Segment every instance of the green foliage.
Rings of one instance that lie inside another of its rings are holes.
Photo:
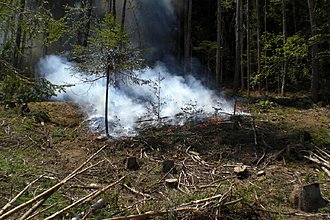
[[[47,80],[43,78],[40,78],[33,80],[20,76],[16,74],[7,74],[0,82],[0,102],[5,103],[11,103],[22,104],[36,101],[40,101],[48,99],[53,96],[56,96],[56,92],[63,92],[65,87],[61,86],[55,85],[51,83]]]
[[[90,36],[88,39],[88,46],[86,47],[76,45],[72,55],[75,57],[78,62],[76,66],[78,70],[101,76],[105,76],[107,70],[113,72],[127,72],[135,69],[141,67],[143,63],[142,56],[142,51],[136,48],[133,48],[128,39],[127,35],[115,21],[111,14],[106,14],[103,18],[96,22],[95,26],[91,30]]]
[[[277,104],[269,100],[262,100],[258,102],[257,105],[258,106],[261,108],[266,109],[272,109],[278,106]]]
[[[296,85],[303,83],[308,79],[308,46],[306,39],[298,34],[296,34],[287,38],[285,43],[283,45],[283,35],[281,34],[266,33],[261,36],[261,42],[264,50],[262,53],[262,62],[263,64],[261,73],[256,73],[252,76],[251,80],[251,84],[254,85],[261,79],[267,78],[270,86],[276,89],[276,84],[281,76],[283,72],[283,64],[286,59],[288,70],[287,68],[288,74],[289,83]]]

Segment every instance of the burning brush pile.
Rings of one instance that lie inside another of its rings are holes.
[[[236,114],[235,103],[224,99],[222,95],[218,94],[207,88],[198,80],[191,75],[185,78],[170,73],[164,64],[160,63],[153,68],[147,68],[134,74],[145,83],[139,84],[128,81],[110,87],[109,107],[108,105],[110,135],[114,137],[129,136],[135,136],[142,130],[152,127],[160,127],[166,125],[182,125],[187,122],[198,123],[210,118],[220,118],[224,120],[233,114]],[[65,94],[58,94],[58,99],[71,100],[80,105],[84,111],[89,116],[87,122],[90,127],[94,132],[103,133],[105,125],[104,119],[105,101],[105,84],[102,79],[87,85],[81,82],[77,74],[72,72],[72,64],[64,58],[56,56],[49,56],[41,60],[39,67],[41,72],[46,74],[47,79],[56,84],[65,84],[76,85],[69,88]]]

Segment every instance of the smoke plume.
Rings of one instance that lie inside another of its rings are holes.
[[[180,124],[189,119],[197,120],[213,114],[221,108],[221,111],[232,113],[232,104],[220,98],[212,91],[203,86],[200,81],[191,76],[184,79],[183,77],[171,74],[167,69],[165,65],[160,62],[153,68],[148,68],[136,72],[137,77],[141,79],[150,80],[150,84],[138,85],[132,82],[125,83],[119,87],[110,86],[109,109],[109,123],[112,133],[110,134],[116,137],[120,136],[135,135],[142,121],[155,121],[158,126],[165,123],[176,124]],[[62,57],[52,55],[42,58],[39,64],[39,72],[53,83],[63,85],[75,85],[68,88],[65,93],[61,93],[55,98],[59,100],[70,100],[82,106],[82,108],[86,113],[93,129],[101,132],[104,127],[103,121],[104,113],[105,84],[103,80],[99,80],[92,83],[83,83],[81,79],[77,73],[73,71],[73,63]],[[180,120],[178,115],[182,115]]]

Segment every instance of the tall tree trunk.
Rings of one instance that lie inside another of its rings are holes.
[[[222,11],[221,0],[217,0],[217,42],[216,61],[216,88],[220,88],[221,84],[222,84],[222,74],[223,76],[222,69]]]
[[[281,92],[281,96],[285,96],[286,90],[287,72],[288,67],[287,66],[287,59],[285,53],[283,59],[283,70],[282,77]],[[282,17],[283,39],[283,47],[285,44],[287,39],[287,35],[286,18],[286,0],[282,0]]]
[[[240,15],[241,15],[240,9],[241,9],[242,0],[236,0],[236,17],[235,34],[236,50],[235,48],[236,53],[235,57],[235,71],[233,87],[233,93],[236,94],[237,94],[238,90],[239,77],[240,71],[240,55],[241,47],[240,43],[241,31],[240,22],[241,24],[241,19]]]
[[[22,41],[23,32],[22,27],[23,18],[23,14],[25,10],[25,0],[20,0],[20,4],[19,5],[20,9],[18,19],[16,32],[15,43],[15,48],[13,56],[13,65],[16,69],[17,68],[19,67],[19,63],[22,55],[21,47]]]
[[[121,19],[121,30],[123,33],[124,29],[125,22],[126,12],[126,8],[127,0],[123,0],[122,16]]]
[[[108,63],[106,75],[106,86],[105,103],[105,130],[106,134],[108,137],[110,136],[109,131],[108,114],[109,102],[109,90],[110,82],[111,68],[109,63]]]
[[[245,86],[244,75],[245,75],[244,68],[244,44],[243,40],[244,36],[243,31],[243,0],[240,5],[240,21],[239,26],[241,34],[240,35],[240,63],[241,81],[241,90],[244,90]]]
[[[192,7],[192,0],[188,0],[186,4],[185,5],[185,29],[184,33],[185,37],[184,48],[184,73],[185,75],[189,73],[191,70],[191,31]]]
[[[296,16],[296,7],[295,0],[291,0],[292,4],[292,11],[293,21],[294,33],[298,32],[297,31],[297,27]]]
[[[246,27],[247,31],[246,29],[246,38],[247,56],[247,65],[246,63],[247,71],[247,92],[249,96],[250,94],[250,76],[251,68],[250,70],[251,64],[250,46],[250,11],[249,13],[250,7],[250,0],[247,0],[246,9]]]
[[[268,35],[267,32],[267,0],[265,0],[264,3],[264,27],[266,38],[266,42],[268,38],[267,35]],[[265,82],[266,96],[268,93],[268,77],[266,73],[265,78]],[[264,54],[265,58],[264,66],[267,67],[267,59],[266,61],[267,54],[266,50],[264,50]]]
[[[111,13],[112,13],[112,0],[108,0],[108,12]]]
[[[259,75],[258,86],[258,90],[260,94],[261,92],[261,76],[260,78],[261,70],[261,55],[260,38],[260,15],[259,0],[256,0],[257,24],[256,30],[257,38],[257,74]]]
[[[113,9],[112,7],[112,13],[115,20],[116,20],[116,0],[113,0],[112,5]]]
[[[310,94],[313,101],[316,102],[318,101],[319,80],[318,66],[318,62],[317,57],[318,47],[317,43],[313,43],[313,44],[311,47],[312,70],[311,81],[311,87]],[[311,35],[314,36],[316,35],[316,31],[315,16],[314,9],[315,1],[313,0],[307,0],[308,4],[309,14],[311,30]]]

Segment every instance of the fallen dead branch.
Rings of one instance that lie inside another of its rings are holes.
[[[127,220],[134,219],[136,220],[147,219],[151,217],[162,216],[169,214],[167,213],[180,212],[192,212],[201,211],[204,207],[205,209],[206,205],[201,208],[193,207],[190,205],[196,205],[204,203],[208,205],[208,202],[221,198],[227,198],[223,196],[225,195],[220,194],[215,196],[199,200],[192,201],[192,202],[180,205],[178,208],[171,209],[167,210],[155,211],[150,211],[140,214],[125,216],[115,217],[104,219],[102,220]],[[242,201],[242,198],[239,198],[239,199],[227,202],[222,204],[222,206],[226,206],[238,203],[238,202]]]
[[[40,201],[44,199],[47,199],[60,188],[67,182],[71,179],[75,177],[77,175],[81,173],[81,169],[88,163],[100,152],[108,146],[106,145],[105,145],[92,155],[82,164],[61,181],[32,199],[26,202],[21,204],[10,210],[6,212],[0,216],[0,220],[5,219],[17,212],[34,203],[38,201]],[[37,209],[42,203],[39,204],[39,205],[34,208]],[[83,169],[84,172],[88,169]]]
[[[91,193],[80,199],[68,206],[64,208],[50,216],[44,219],[47,220],[54,219],[54,218],[68,210],[78,205],[79,205],[83,204],[92,200],[110,188],[116,185],[120,182],[126,177],[124,176],[120,178],[120,179],[113,183],[105,187],[100,190],[96,191],[94,191]]]
[[[28,220],[32,219],[37,216],[52,208],[58,204],[59,203],[55,203],[37,212],[32,215],[31,215],[24,220]]]
[[[319,165],[320,165],[321,169],[330,177],[330,154],[327,152],[317,147],[316,148],[316,152],[318,153],[311,152],[309,156],[303,156],[307,159]]]
[[[21,191],[11,200],[2,208],[1,208],[0,212],[0,216],[9,208],[10,208],[17,199],[21,196],[35,183],[40,180],[43,176],[42,174],[41,176],[40,176],[29,184]]]
[[[144,197],[150,197],[151,199],[152,196],[148,194],[144,193],[141,192],[131,187],[130,187],[126,184],[122,184],[125,188],[132,192],[132,193],[140,195]]]
[[[170,210],[156,211],[149,211],[145,213],[141,214],[125,216],[109,218],[102,220],[125,220],[134,219],[136,220],[147,219],[151,217],[161,216],[166,215],[171,212],[185,212],[189,211],[191,212],[200,210],[198,208],[190,207],[181,207],[183,208],[178,208]]]

